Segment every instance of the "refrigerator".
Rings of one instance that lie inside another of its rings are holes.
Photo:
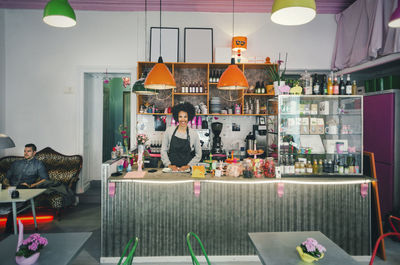
[[[376,170],[382,218],[386,220],[388,214],[400,215],[400,156],[399,152],[400,146],[400,90],[388,90],[365,94],[364,99],[364,151],[373,152],[375,156]]]

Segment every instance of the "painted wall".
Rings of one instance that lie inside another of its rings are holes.
[[[4,36],[5,30],[5,14],[4,10],[0,9],[0,133],[5,133],[5,115],[6,117],[5,110],[6,110],[5,105],[5,96],[6,98],[5,91],[5,59],[6,61],[5,54],[6,56],[5,49],[5,40]]]
[[[83,154],[83,72],[96,69],[104,72],[107,69],[124,69],[136,73],[137,60],[146,60],[145,37],[144,14],[132,12],[104,12],[76,11],[78,24],[75,28],[64,29],[54,28],[42,23],[42,10],[14,10],[1,10],[0,16],[0,59],[5,57],[5,52],[1,45],[1,40],[5,41],[6,58],[0,61],[0,75],[5,72],[5,90],[1,89],[0,105],[7,114],[5,118],[5,131],[12,136],[16,144],[16,148],[6,150],[6,154],[22,154],[23,146],[28,142],[35,142],[39,149],[49,146],[62,153],[69,154]],[[319,15],[311,23],[297,27],[283,27],[270,22],[269,14],[235,14],[235,33],[248,36],[248,56],[270,57],[275,60],[279,52],[289,52],[288,68],[328,69],[330,64],[336,29],[336,24],[333,15]],[[188,13],[164,12],[162,26],[180,27],[180,53],[183,60],[183,27],[214,27],[214,47],[229,47],[231,42],[232,26],[232,18],[231,14],[207,13]],[[159,25],[158,12],[149,12],[147,28]],[[0,88],[3,86],[0,80]]]

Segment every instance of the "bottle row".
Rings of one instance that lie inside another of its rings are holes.
[[[331,159],[315,159],[312,161],[304,158],[300,158],[296,159],[293,155],[281,155],[280,169],[282,174],[321,174],[325,173],[342,174],[359,174],[360,170],[359,161],[351,154],[349,155],[341,155],[343,156],[336,155],[333,160]]]
[[[212,83],[218,83],[221,76],[224,70],[210,70],[209,73],[209,82]]]
[[[351,81],[349,73],[345,82],[343,74],[339,77],[335,75],[331,72],[327,79],[326,75],[316,75],[318,74],[311,75],[307,74],[303,75],[298,82],[294,81],[293,86],[297,83],[303,88],[301,94],[310,95],[357,95],[357,85],[355,80]],[[288,84],[290,87],[290,80]]]
[[[177,93],[207,93],[207,86],[202,83],[204,82],[182,82],[182,84],[180,88],[176,88],[175,91]]]

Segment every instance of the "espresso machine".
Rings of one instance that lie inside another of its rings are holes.
[[[254,138],[256,142],[256,149],[260,149],[264,150],[264,153],[259,156],[263,158],[266,156],[267,146],[267,129],[265,117],[261,116],[259,117],[257,117],[257,124],[255,125],[253,125],[253,132]]]
[[[219,122],[214,122],[211,124],[211,128],[213,135],[213,140],[212,147],[211,151],[213,159],[219,161],[224,160],[226,159],[226,155],[225,150],[222,149],[223,146],[222,146],[220,134],[222,130],[223,126],[223,124]]]

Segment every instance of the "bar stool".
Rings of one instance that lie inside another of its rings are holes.
[[[190,231],[187,235],[186,239],[188,247],[192,260],[193,265],[200,265],[200,264],[195,255],[192,248],[190,241],[190,237],[192,236],[196,239],[200,246],[203,254],[205,257],[208,265],[211,265],[211,263],[208,258],[207,254],[203,245],[200,239],[195,233],[191,232]]]
[[[139,239],[136,236],[134,244],[133,243],[133,238],[129,241],[125,248],[121,257],[118,263],[118,265],[121,265],[121,263],[126,254],[128,250],[131,246],[133,244],[133,246],[128,255],[126,259],[122,264],[123,265],[131,265],[133,261],[133,256],[134,258],[135,251],[137,247]]]

